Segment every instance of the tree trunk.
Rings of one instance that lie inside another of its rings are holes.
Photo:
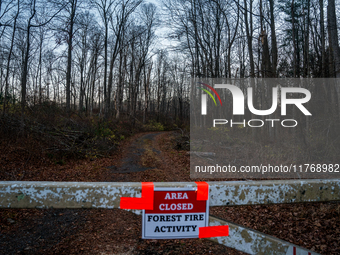
[[[274,8],[274,0],[269,0],[270,10],[270,19],[271,37],[271,41],[272,51],[271,49],[272,55],[272,77],[276,77],[277,76],[276,72],[277,68],[277,47],[276,34],[275,27]]]
[[[330,47],[331,61],[334,61],[334,70],[335,71],[331,70],[331,76],[333,77],[340,78],[340,50],[338,41],[337,22],[335,10],[335,0],[328,0],[327,13],[328,32],[329,34],[329,43]]]
[[[71,83],[72,55],[72,50],[73,44],[72,46],[73,38],[73,29],[77,4],[77,0],[72,0],[71,3],[71,12],[69,28],[68,35],[68,52],[67,63],[66,82],[66,110],[69,114],[70,111],[71,95]]]
[[[248,44],[248,48],[250,63],[250,77],[255,77],[255,72],[253,55],[252,40],[252,13],[251,15],[252,9],[252,0],[250,0],[250,11],[249,9],[250,15],[250,20],[248,24],[248,11],[247,2],[248,1],[244,0],[244,12],[245,24],[247,40]]]
[[[326,66],[325,59],[325,41],[324,16],[324,12],[323,7],[324,9],[323,0],[319,0],[320,10],[320,27],[321,45],[321,77],[325,78],[325,70]]]
[[[23,121],[24,113],[26,102],[26,88],[27,84],[28,68],[28,63],[29,57],[30,51],[29,53],[30,47],[30,36],[31,22],[34,17],[36,13],[35,5],[36,1],[37,0],[34,0],[33,3],[33,11],[28,21],[27,27],[26,40],[26,48],[24,58],[22,73],[21,86],[21,108],[22,120],[22,124],[23,126]]]
[[[309,37],[310,19],[310,0],[308,0],[307,3],[307,19],[305,16],[304,21],[304,42],[303,61],[303,67],[304,65],[303,72],[303,77],[309,77],[310,73],[309,68]]]
[[[296,39],[297,41],[296,35],[295,20],[294,22],[295,17],[294,12],[295,14],[295,9],[294,0],[292,0],[291,7],[292,26],[292,37],[294,53],[293,54],[293,76],[294,78],[297,77],[298,73],[297,62],[297,46]]]
[[[11,58],[13,50],[15,36],[17,20],[20,10],[20,0],[18,0],[18,3],[16,15],[14,19],[14,21],[12,35],[10,49],[8,55],[6,72],[5,83],[4,104],[3,102],[3,114],[5,114],[6,110],[8,93],[9,81],[9,75]]]

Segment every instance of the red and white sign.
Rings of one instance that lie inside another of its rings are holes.
[[[154,201],[153,210],[143,210],[142,231],[142,238],[147,239],[166,239],[189,238],[199,238],[199,228],[208,226],[209,214],[209,201],[207,200],[197,201],[197,193],[195,189],[181,188],[176,189],[172,188],[155,188],[154,193]]]

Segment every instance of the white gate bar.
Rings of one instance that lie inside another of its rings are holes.
[[[271,180],[253,181],[221,182],[213,182],[209,183],[210,191],[210,206],[219,206],[267,204],[294,203],[304,202],[339,201],[340,199],[340,179],[305,179],[303,180]]]
[[[141,183],[137,182],[12,182],[2,181],[0,184],[0,208],[105,208],[110,209],[115,208],[119,208],[120,197],[139,197],[141,192]],[[210,187],[209,206],[225,206],[244,205],[267,204],[308,202],[336,201],[340,201],[340,179],[335,179],[319,180],[314,179],[310,180],[277,180],[255,181],[213,182],[208,182]],[[196,187],[195,182],[173,182],[165,183],[154,182],[155,187]]]
[[[228,225],[229,227],[229,236],[223,237],[209,238],[218,243],[226,246],[249,254],[264,255],[274,254],[277,255],[314,255],[319,254],[308,250],[280,239],[268,235],[255,230],[250,229],[237,224],[211,216],[209,218],[209,226]]]

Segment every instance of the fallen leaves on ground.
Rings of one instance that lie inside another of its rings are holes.
[[[0,253],[7,254],[155,254],[244,254],[234,250],[207,240],[192,239],[174,240],[141,240],[141,217],[123,210],[86,209],[82,210],[56,209],[41,210],[35,209],[2,209],[0,213],[0,238],[1,242]],[[54,162],[48,158],[42,148],[36,148],[33,141],[28,140],[20,142],[20,146],[0,141],[0,148],[4,152],[0,156],[0,180],[45,181],[133,181],[137,182],[146,181],[160,182],[173,181],[190,181],[189,156],[186,151],[175,150],[174,138],[177,134],[173,132],[165,132],[137,146],[145,149],[140,163],[149,169],[144,171],[129,173],[123,173],[115,172],[123,163],[135,141],[145,134],[138,134],[123,142],[115,154],[108,158],[77,160],[71,160],[64,162]],[[325,203],[290,204],[276,205],[221,207],[210,208],[210,214],[265,233],[323,254],[340,254],[339,238],[340,234],[340,203],[330,202]]]

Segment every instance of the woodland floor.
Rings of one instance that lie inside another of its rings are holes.
[[[0,254],[245,254],[207,240],[194,239],[172,240],[141,240],[141,217],[126,211],[116,209],[112,210],[98,209],[69,210],[53,209],[44,210],[30,209],[0,209]],[[14,145],[0,141],[0,180],[43,181],[96,181],[119,182],[133,181],[137,182],[146,181],[160,182],[165,181],[194,181],[190,179],[189,166],[189,156],[186,151],[176,150],[175,147],[178,134],[174,132],[140,133],[124,141],[113,156],[105,158],[68,161],[58,164],[44,157],[35,157],[35,148],[30,148],[30,142]],[[340,254],[340,203],[308,203],[306,204],[294,204],[231,207],[216,207],[210,208],[210,214],[265,233],[293,243],[322,254]]]

